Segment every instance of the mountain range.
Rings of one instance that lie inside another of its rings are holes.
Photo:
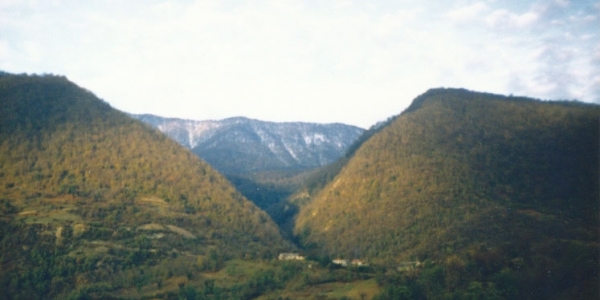
[[[182,145],[190,149],[216,169],[225,174],[242,174],[252,172],[279,170],[299,170],[319,167],[333,162],[342,157],[350,145],[363,133],[364,129],[354,126],[336,123],[332,124],[324,124],[297,122],[278,123],[255,120],[242,117],[238,117],[215,121],[202,121],[167,118],[146,114],[131,116],[155,127]]]
[[[600,105],[540,100],[453,89],[432,89],[417,97],[405,111],[365,131],[341,124],[274,123],[238,118],[215,121],[171,120],[149,115],[132,118],[61,76],[13,75],[0,73],[0,299],[367,299],[594,299],[598,297],[600,158]],[[277,260],[281,252],[300,252],[283,255],[295,261]]]

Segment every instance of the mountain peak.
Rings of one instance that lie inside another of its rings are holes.
[[[403,260],[444,257],[444,246],[457,251],[471,247],[471,242],[483,243],[491,247],[498,247],[500,242],[492,235],[505,236],[501,229],[512,231],[514,227],[507,225],[516,210],[525,214],[535,211],[549,220],[562,220],[584,231],[598,225],[598,150],[599,106],[574,103],[540,101],[532,99],[508,97],[459,89],[433,89],[418,97],[408,109],[372,134],[369,139],[361,144],[344,168],[298,215],[295,233],[308,245],[321,245],[319,249],[329,255],[351,257],[359,249],[362,256],[384,260]],[[536,234],[559,240],[557,235],[545,231]],[[497,227],[484,230],[486,217]],[[459,235],[469,231],[468,236]]]
[[[9,76],[0,77],[0,197],[0,252],[4,258],[1,262],[0,287],[25,299],[48,298],[66,298],[71,291],[99,282],[115,284],[124,278],[133,278],[144,271],[156,274],[167,280],[166,266],[181,264],[192,274],[203,266],[196,261],[213,259],[215,265],[227,258],[273,257],[282,249],[291,247],[280,235],[277,227],[267,215],[244,197],[220,174],[193,154],[158,131],[112,108],[89,92],[62,78],[51,76]],[[29,277],[34,271],[42,277]]]

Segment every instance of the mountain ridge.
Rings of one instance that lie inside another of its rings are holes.
[[[275,122],[263,121],[242,117],[234,117],[221,120],[210,120],[200,121],[172,118],[164,118],[154,115],[144,114],[142,115],[130,115],[153,126],[166,133],[181,144],[191,149],[195,153],[219,170],[227,174],[232,173],[236,174],[256,171],[311,168],[321,166],[332,162],[343,155],[346,149],[364,130],[358,127],[339,123],[332,123],[326,124],[302,122]]]
[[[481,287],[480,294],[509,299],[528,294],[533,299],[597,298],[598,258],[598,236],[599,151],[600,105],[565,102],[547,102],[521,97],[509,97],[460,89],[433,89],[416,98],[410,107],[361,144],[333,179],[299,210],[293,233],[307,250],[317,256],[365,259],[380,264],[424,263],[423,270],[399,274],[389,287],[389,297],[428,298],[423,294],[462,298],[472,292],[475,286]]]
[[[294,262],[273,260],[280,251],[296,251],[268,216],[241,195],[222,174],[152,126],[133,119],[61,76],[0,75],[0,287],[12,299],[50,298],[85,299],[180,298],[239,299],[312,296],[366,298],[353,283],[369,285],[369,296],[383,291],[373,299],[596,299],[598,294],[598,206],[600,150],[600,106],[565,102],[549,102],[455,89],[431,89],[415,99],[409,108],[364,132],[342,158],[325,168],[300,174],[295,170],[253,172],[251,177],[232,177],[256,192],[271,188],[272,197],[283,200],[293,190],[304,194],[298,203],[265,199],[263,205],[280,216],[279,224],[289,225],[308,260]],[[223,152],[228,143],[240,142],[252,150],[271,149],[261,142],[269,139],[286,147],[246,118],[232,118],[230,130],[210,136],[204,148],[219,151],[238,165],[251,157],[235,151]],[[366,261],[368,265],[341,268],[331,258]],[[313,144],[321,140],[314,135],[297,134],[297,143]]]

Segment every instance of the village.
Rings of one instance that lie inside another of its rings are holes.
[[[370,265],[364,261],[360,259],[355,259],[349,260],[347,259],[337,258],[332,260],[331,259],[331,264],[341,267],[367,267]],[[407,262],[401,262],[396,269],[400,272],[408,271],[416,268],[422,266],[423,263],[419,261],[409,261]],[[298,253],[280,253],[277,260],[299,260],[301,261],[306,260],[306,257]]]

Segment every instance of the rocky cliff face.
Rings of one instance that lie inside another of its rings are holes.
[[[278,123],[261,121],[240,117],[232,118],[216,121],[199,121],[167,118],[151,115],[131,115],[136,118],[159,129],[181,144],[190,149],[217,169],[226,174],[270,170],[293,169],[301,169],[321,166],[332,162],[341,157],[352,143],[363,133],[363,129],[353,126],[342,124],[323,124],[296,122]]]

